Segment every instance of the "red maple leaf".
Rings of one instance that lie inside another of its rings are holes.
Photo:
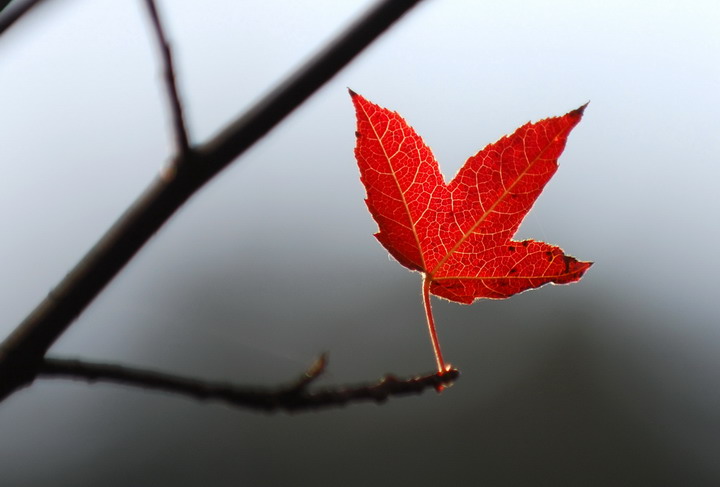
[[[582,117],[585,105],[562,116],[523,125],[513,134],[502,138],[468,159],[450,183],[446,184],[430,149],[400,115],[372,103],[350,90],[357,117],[357,140],[355,154],[367,194],[366,203],[379,228],[375,237],[403,266],[423,274],[423,299],[431,338],[440,374],[449,369],[443,361],[433,319],[429,294],[468,305],[478,298],[502,299],[547,283],[563,284],[578,281],[592,264],[566,255],[559,247],[533,240],[513,241],[513,237],[525,216],[557,168],[557,160],[564,148],[568,134]]]

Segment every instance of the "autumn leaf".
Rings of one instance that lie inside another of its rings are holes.
[[[350,91],[357,117],[355,154],[367,195],[366,203],[379,228],[375,236],[394,258],[407,268],[423,274],[423,300],[439,373],[449,370],[442,358],[431,307],[429,294],[467,305],[480,298],[502,299],[547,283],[563,284],[578,281],[592,264],[567,255],[559,247],[533,240],[516,241],[512,239],[523,219],[554,173],[570,132],[581,119],[585,105],[562,116],[526,124],[469,158],[450,183],[446,184],[431,150],[399,114],[381,107]]]

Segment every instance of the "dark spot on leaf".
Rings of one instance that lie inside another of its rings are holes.
[[[516,273],[517,271],[517,269],[515,268],[511,268],[509,272],[511,274]]]
[[[515,247],[513,246],[509,246],[508,249],[509,251],[513,252],[515,251]]]
[[[523,241],[522,243],[523,247],[527,247],[529,245],[529,241],[525,240],[527,241]]]
[[[355,134],[356,138],[359,138],[361,135],[359,131],[356,131]]]

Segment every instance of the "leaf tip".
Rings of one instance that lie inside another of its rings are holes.
[[[348,91],[351,97],[354,98],[358,96],[358,94],[354,91],[352,89],[348,88]]]
[[[575,280],[580,280],[590,268],[591,267],[593,266],[594,262],[586,261],[576,261],[578,265],[577,272],[577,279]]]
[[[590,102],[588,101],[583,105],[576,109],[570,112],[570,114],[575,115],[579,117],[582,117],[584,112],[586,108],[589,104]]]

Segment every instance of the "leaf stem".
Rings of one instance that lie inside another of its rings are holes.
[[[439,374],[443,374],[450,370],[450,367],[446,365],[443,359],[439,341],[436,330],[434,319],[433,317],[429,289],[430,291],[431,279],[426,275],[423,276],[423,285],[422,290],[424,307],[430,336],[434,351]]]

